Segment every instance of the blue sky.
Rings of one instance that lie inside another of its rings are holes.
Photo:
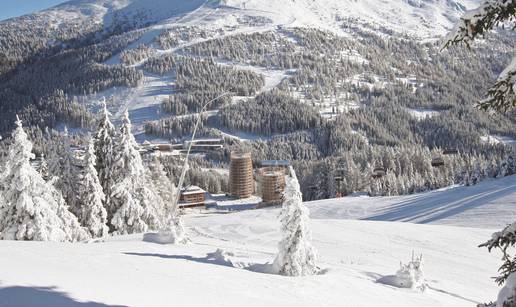
[[[13,17],[19,16],[37,11],[51,7],[60,3],[66,2],[66,0],[0,0],[0,20],[4,20]]]

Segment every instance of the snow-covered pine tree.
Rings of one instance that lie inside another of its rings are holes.
[[[121,234],[144,232],[149,229],[160,229],[165,215],[163,211],[164,206],[163,201],[154,188],[143,165],[136,141],[131,131],[131,124],[127,110],[124,115],[123,124],[120,130],[119,140],[114,149],[117,155],[113,162],[113,169],[110,173],[115,183],[111,188],[110,203],[114,213],[110,222],[111,230]]]
[[[489,252],[493,249],[499,249],[503,254],[502,258],[503,262],[499,269],[500,276],[499,276],[494,280],[500,285],[505,285],[500,291],[495,305],[486,305],[484,306],[509,307],[516,307],[516,256],[509,253],[516,245],[516,221],[510,225],[506,226],[503,230],[493,234],[491,239],[479,246],[488,248]],[[514,167],[515,167],[512,155],[510,155],[500,171],[501,175],[512,175]]]
[[[44,155],[42,155],[41,158],[41,164],[39,165],[38,172],[40,173],[44,180],[48,181],[49,180],[50,180],[48,163]]]
[[[7,160],[1,176],[0,184],[3,188],[5,203],[0,209],[0,239],[19,240],[62,241],[77,241],[89,238],[87,233],[80,225],[76,217],[69,211],[59,191],[55,189],[51,182],[46,182],[38,172],[31,166],[30,161],[34,156],[32,152],[32,145],[22,127],[22,122],[18,119],[16,123],[17,127],[14,131],[12,136],[13,142],[9,149]]]
[[[485,0],[484,3],[474,10],[469,11],[460,18],[454,29],[448,36],[445,43],[445,47],[455,44],[464,43],[468,46],[477,38],[483,36],[495,27],[502,24],[516,21],[516,2],[513,0]],[[486,99],[480,102],[480,106],[484,109],[493,109],[503,111],[516,107],[516,56],[510,64],[499,76],[494,86],[488,90]],[[513,24],[512,29],[516,28]]]
[[[70,136],[66,127],[65,128],[56,149],[58,154],[55,158],[57,160],[52,170],[53,175],[55,178],[55,186],[61,193],[70,210],[74,215],[79,216],[80,212],[80,203],[77,196],[78,183],[79,179],[79,170],[76,165],[77,165],[76,159],[71,149]]]
[[[513,159],[513,154],[510,154],[504,162],[502,162],[499,177],[511,176],[510,175],[516,174],[516,165],[514,157]],[[516,154],[514,155],[515,157],[516,155]]]
[[[84,160],[85,171],[79,185],[79,197],[81,204],[79,216],[78,216],[82,226],[88,229],[92,237],[102,237],[107,235],[109,230],[107,223],[107,212],[103,205],[103,201],[105,200],[105,196],[99,181],[96,168],[96,158],[94,150],[94,142],[91,138],[87,150]]]
[[[480,246],[483,247],[487,247],[490,252],[493,249],[498,249],[502,251],[503,255],[503,263],[499,269],[500,275],[494,280],[500,285],[505,284],[503,288],[500,290],[496,304],[496,307],[516,307],[516,258],[510,255],[509,248],[516,246],[516,221],[514,223],[506,227],[501,231],[493,234],[491,239]]]
[[[102,112],[98,120],[97,127],[94,138],[96,162],[96,167],[99,180],[105,194],[104,207],[106,208],[108,215],[108,221],[112,218],[115,210],[110,202],[111,189],[114,183],[111,173],[113,166],[113,161],[115,157],[114,147],[116,132],[114,125],[111,122],[109,117],[110,115],[105,100],[102,103]]]
[[[309,226],[309,212],[302,202],[302,195],[300,191],[300,187],[294,169],[290,166],[290,175],[286,179],[286,185],[283,197],[283,204],[280,215],[281,225],[282,239],[279,244],[279,252],[273,264],[275,271],[279,274],[289,276],[300,276],[317,274],[319,270],[316,264],[317,259],[315,250],[311,244],[311,232]]]
[[[158,156],[155,156],[151,163],[149,165],[150,177],[152,181],[155,188],[159,194],[163,201],[165,206],[165,211],[169,212],[168,211],[173,203],[177,193],[177,189],[175,185],[172,181],[167,175],[161,162]]]

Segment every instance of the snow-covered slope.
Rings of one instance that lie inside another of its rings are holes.
[[[275,12],[276,14],[287,15],[293,20],[292,25],[297,26],[313,26],[335,31],[337,27],[336,21],[348,18],[378,26],[401,32],[419,36],[432,36],[444,34],[452,25],[458,16],[477,2],[473,0],[462,1],[442,0],[412,0],[394,1],[372,0],[320,0],[316,1],[308,0],[269,1],[255,0],[244,1],[239,0],[226,0],[225,4],[242,9]]]
[[[490,237],[492,230],[488,229],[439,225],[426,225],[398,222],[345,220],[340,209],[358,198],[308,203],[312,213],[313,242],[318,251],[324,275],[294,278],[260,273],[262,265],[273,260],[279,238],[278,209],[262,209],[229,214],[206,214],[190,215],[185,219],[193,243],[183,246],[160,245],[143,240],[143,235],[113,237],[102,242],[82,244],[0,241],[0,251],[6,251],[0,258],[0,306],[110,306],[117,305],[140,306],[394,306],[398,307],[429,306],[469,306],[496,298],[497,287],[490,277],[496,273],[500,255],[492,254],[476,246]],[[458,199],[462,198],[467,202],[446,217],[437,217],[434,222],[444,221],[451,225],[482,227],[492,227],[495,215],[503,222],[513,218],[507,214],[514,206],[516,176],[496,181],[482,183],[478,186],[453,189],[397,198],[363,198],[354,206],[385,207],[383,211],[396,210],[410,214],[427,206],[432,210],[432,200],[447,208],[455,206]],[[413,251],[424,254],[424,269],[429,287],[425,293],[396,288],[377,282],[380,278],[396,273],[400,261],[407,261]],[[469,220],[462,214],[483,207],[490,209]]]
[[[492,299],[496,293],[496,286],[489,278],[496,272],[498,257],[475,247],[489,236],[489,231],[476,229],[396,223],[332,220],[313,220],[314,244],[320,255],[320,265],[328,271],[323,275],[295,278],[259,273],[245,268],[259,265],[273,260],[279,235],[275,219],[276,211],[262,210],[258,212],[188,219],[193,242],[185,246],[172,246],[143,242],[141,235],[118,237],[106,242],[91,244],[64,244],[33,242],[0,242],[0,250],[9,251],[0,258],[1,274],[0,307],[29,307],[82,306],[77,302],[94,302],[108,305],[145,306],[387,306],[397,307],[429,306],[471,306],[476,302]],[[377,283],[377,279],[395,273],[401,260],[408,260],[413,250],[424,254],[425,260],[425,272],[431,288],[425,293],[412,292]],[[232,255],[224,257],[214,254],[219,248]]]
[[[429,224],[438,224],[495,229],[500,228],[516,220],[516,176],[510,176],[501,179],[484,181],[480,184],[468,187],[464,186],[451,187],[423,193],[404,196],[382,197],[349,197],[317,201],[307,203],[311,211],[312,218],[327,218],[330,214],[333,218],[344,219],[359,219],[385,221],[396,221]]]

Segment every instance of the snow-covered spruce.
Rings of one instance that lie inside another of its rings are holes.
[[[95,134],[95,139],[94,146],[95,144],[96,165],[99,181],[103,189],[105,195],[104,204],[108,214],[108,219],[111,219],[114,213],[114,208],[112,207],[110,202],[111,188],[114,183],[111,175],[111,171],[113,167],[113,161],[115,156],[114,145],[116,135],[116,131],[114,126],[109,119],[110,114],[107,108],[105,100],[102,103],[102,112],[97,125],[97,130]]]
[[[516,12],[516,3],[512,0],[485,0],[482,5],[473,10],[466,12],[460,19],[455,26],[452,32],[449,33],[446,39],[446,44],[450,44],[463,42],[469,45],[477,38],[484,35],[494,27],[504,23],[506,21],[514,21]]]
[[[50,179],[49,170],[48,164],[46,159],[44,155],[42,155],[41,158],[41,162],[38,169],[37,170],[41,175],[43,179],[47,181]]]
[[[114,213],[110,223],[114,232],[120,234],[144,232],[150,229],[161,229],[162,221],[164,214],[164,205],[163,201],[154,187],[145,169],[134,137],[131,132],[131,124],[127,110],[123,119],[123,124],[120,130],[120,137],[114,149],[117,155],[113,162],[113,169],[110,173],[115,183],[111,188],[110,203]]]
[[[149,165],[149,169],[150,177],[152,181],[154,186],[163,200],[165,206],[165,210],[168,211],[173,203],[177,193],[177,188],[171,179],[167,175],[161,162],[159,157],[155,156],[153,160]]]
[[[516,159],[513,158],[513,156],[508,156],[506,160],[501,164],[500,171],[497,178],[503,178],[503,177],[512,175],[516,174]]]
[[[503,255],[502,259],[505,260],[498,270],[500,274],[495,280],[500,285],[504,284],[504,287],[500,291],[496,303],[496,307],[516,307],[516,275],[515,271],[516,267],[516,259],[509,252],[514,245],[516,245],[516,222],[515,222],[505,227],[502,231],[493,233],[492,238],[480,246],[487,247],[490,252],[494,248],[502,250]]]
[[[81,201],[79,220],[83,226],[88,229],[92,237],[102,237],[108,235],[107,216],[107,212],[103,204],[105,199],[105,195],[100,184],[95,166],[96,164],[96,157],[94,151],[94,146],[93,139],[90,140],[84,161],[85,167],[83,178],[82,176],[79,187],[79,197]]]
[[[496,108],[505,110],[511,107],[516,107],[516,57],[512,59],[512,63],[501,73],[493,87],[489,89],[487,94],[487,98],[480,103],[484,107],[493,105]]]
[[[496,307],[515,307],[516,305],[516,272],[512,272],[508,277],[505,282],[504,286],[500,291],[497,298]]]
[[[319,270],[316,264],[317,257],[316,252],[311,243],[311,232],[309,228],[309,211],[303,204],[299,184],[294,169],[290,166],[290,176],[287,176],[282,209],[280,214],[281,224],[282,239],[279,244],[279,252],[274,262],[273,267],[274,271],[281,275],[292,276],[300,276],[317,274]]]
[[[79,176],[76,175],[80,172],[77,166],[77,162],[71,147],[70,135],[65,125],[65,127],[62,136],[57,144],[59,155],[54,157],[51,172],[53,174],[55,187],[60,191],[70,211],[78,217],[80,217],[81,207],[81,202],[78,196],[79,196],[77,192],[79,183]]]
[[[13,142],[9,149],[7,160],[0,178],[5,204],[0,207],[0,239],[17,240],[62,241],[77,241],[87,239],[88,234],[80,225],[77,219],[68,209],[60,192],[54,188],[51,182],[47,183],[37,171],[30,165],[30,161],[34,156],[32,152],[32,145],[22,127],[22,122],[18,119],[16,123],[17,127],[12,134]]]
[[[177,210],[174,210],[178,193],[178,189],[175,185],[172,180],[168,178],[158,157],[156,157],[151,164],[150,162],[150,177],[154,186],[162,199],[164,204],[163,216],[164,218],[162,226],[156,240],[163,244],[167,243],[172,244],[184,244],[188,241],[182,219]]]
[[[487,0],[477,8],[468,12],[462,16],[453,29],[448,35],[445,42],[445,47],[453,44],[464,43],[468,46],[477,38],[483,36],[488,32],[497,26],[502,24],[516,21],[516,2],[512,0]],[[498,110],[506,111],[512,108],[516,107],[516,58],[513,58],[512,62],[499,76],[494,86],[489,89],[485,100],[481,101],[480,105],[485,109],[492,108]]]
[[[155,240],[163,244],[184,244],[189,242],[180,212],[177,207],[178,205],[179,187],[177,187],[167,178],[162,166],[158,159],[156,159],[153,164],[151,171],[153,181],[160,189],[160,194],[165,202],[165,218],[157,237]],[[163,193],[164,185],[168,185],[172,193]],[[185,163],[186,170],[181,171],[189,171],[189,164]]]

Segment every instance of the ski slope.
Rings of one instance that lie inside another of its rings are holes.
[[[496,274],[500,255],[476,247],[490,237],[493,227],[513,220],[516,191],[516,175],[470,187],[461,187],[409,196],[378,198],[355,197],[307,203],[312,215],[313,243],[319,254],[319,262],[324,274],[314,276],[293,278],[261,273],[264,264],[273,261],[280,237],[277,207],[224,214],[214,211],[208,213],[187,215],[185,220],[191,240],[190,244],[182,246],[160,245],[147,240],[153,236],[140,234],[113,237],[94,243],[76,244],[36,242],[0,241],[0,306],[291,306],[387,306],[398,307],[473,306],[477,303],[494,300],[499,287],[489,278]],[[394,274],[400,263],[409,260],[412,251],[423,254],[425,274],[429,288],[424,294],[377,283],[380,278]],[[370,214],[344,214],[344,207],[356,208],[365,207]],[[401,218],[425,213],[434,220]],[[436,209],[449,210],[447,215],[431,215]],[[348,218],[360,218],[369,220],[353,220]],[[387,213],[398,212],[394,217]]]
[[[344,219],[358,219],[380,221],[394,221],[427,224],[437,224],[470,227],[498,229],[516,220],[516,175],[503,178],[485,181],[475,186],[457,186],[423,193],[404,196],[382,197],[347,197],[339,199],[316,201],[307,203],[311,211],[311,217],[316,219],[327,218],[330,214],[333,218]]]

